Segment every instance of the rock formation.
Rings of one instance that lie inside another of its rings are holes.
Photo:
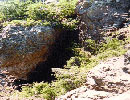
[[[46,60],[48,55],[49,49],[50,47],[54,42],[59,33],[52,28],[48,26],[40,26],[26,27],[20,26],[8,25],[7,27],[3,28],[2,32],[0,34],[0,70],[2,74],[4,74],[12,76],[18,79],[27,79],[27,75],[34,69],[39,62],[42,62]]]
[[[129,93],[130,89],[130,58],[129,60],[130,55],[130,51],[128,51],[124,56],[116,57],[111,58],[104,62],[102,62],[98,65],[92,69],[87,73],[87,80],[86,85],[76,89],[69,92],[57,99],[55,100],[130,100],[130,95],[129,97],[130,91]]]
[[[81,20],[79,28],[80,30],[80,39],[82,42],[88,38],[90,38],[96,40],[102,40],[105,32],[108,31],[112,31],[117,29],[128,24],[129,20],[129,11],[130,4],[129,0],[79,0],[78,4],[77,2],[77,6],[76,10],[75,10],[78,15],[80,20]]]
[[[55,100],[130,100],[130,51],[129,49],[124,56],[110,58],[103,62],[101,62],[87,73],[86,83],[85,85],[81,87],[66,93],[65,95],[61,96]],[[84,42],[87,39],[91,39],[101,41],[99,40],[104,40],[108,33],[111,33],[112,31],[116,31],[117,29],[122,28],[117,32],[119,32],[119,36],[115,36],[120,40],[123,40],[124,37],[129,37],[130,35],[130,27],[123,28],[122,27],[129,26],[130,21],[129,18],[129,11],[130,4],[129,0],[79,0],[78,4],[77,2],[76,13],[77,13],[80,20],[80,27],[79,25],[80,33],[80,39],[84,47]],[[128,44],[124,47],[128,49],[130,48],[129,44]]]

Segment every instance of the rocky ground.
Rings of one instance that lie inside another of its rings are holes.
[[[130,51],[128,51],[124,56],[116,57],[111,58],[104,62],[102,62],[98,65],[88,72],[86,85],[74,90],[73,90],[58,98],[55,100],[130,100]]]
[[[56,32],[57,35],[54,34],[54,30],[50,27],[43,27],[39,26],[26,29],[23,27],[9,26],[4,29],[0,35],[2,42],[0,45],[0,52],[2,53],[0,56],[0,65],[3,64],[0,69],[0,100],[20,100],[18,96],[14,97],[11,94],[10,98],[9,96],[15,87],[11,87],[15,79],[15,78],[11,77],[12,74],[19,79],[26,79],[29,72],[33,70],[40,61],[45,61],[48,55],[48,49],[53,43],[55,39],[60,34]],[[107,61],[101,62],[95,67],[87,73],[87,80],[86,85],[71,91],[62,96],[61,96],[55,100],[130,100],[130,50],[124,55],[119,57],[115,57],[105,60]],[[126,37],[130,37],[130,27],[125,29],[124,27],[128,26],[130,21],[129,16],[129,12],[130,12],[129,8],[130,4],[129,0],[79,0],[76,7],[75,11],[79,18],[80,19],[79,30],[80,31],[79,36],[82,45],[85,45],[85,40],[90,38],[94,40],[102,41],[106,37],[111,35],[113,31],[115,31],[122,28],[119,32],[119,34],[112,35],[113,37],[117,37],[119,40],[123,40]],[[31,97],[29,100],[44,100],[41,98]],[[125,47],[130,49],[130,45],[126,45]],[[8,85],[10,89],[5,89],[5,87],[8,88]],[[6,74],[10,74],[9,78]],[[52,2],[49,0],[47,0],[47,2]],[[31,55],[30,52],[34,52]],[[42,58],[44,54],[44,59]],[[2,44],[6,44],[5,46]],[[46,34],[40,34],[45,33]],[[54,1],[56,0],[51,0]]]
[[[126,54],[119,57],[116,57],[110,58],[105,61],[103,61],[92,69],[87,73],[87,80],[86,85],[71,91],[60,97],[56,98],[56,100],[130,100],[130,61],[130,44],[129,44],[124,47],[128,49],[129,49]],[[2,74],[0,74],[0,92],[1,90],[0,96],[0,100],[24,100],[22,99],[21,99],[17,96],[10,96],[15,87],[12,87],[13,85],[14,78],[8,77],[6,75]],[[125,37],[129,37],[130,35],[130,31],[128,26],[127,28],[123,28],[119,30],[120,34],[122,33]],[[32,97],[28,99],[23,99],[26,100],[43,100],[45,99],[41,98]],[[10,87],[6,86],[8,85],[12,86]],[[5,89],[5,87],[8,88],[10,89]],[[126,33],[128,34],[125,34]]]
[[[128,50],[126,54],[122,56],[118,57],[115,57],[107,59],[105,62],[100,62],[100,64],[99,64],[89,71],[87,75],[87,80],[86,85],[71,91],[62,96],[61,95],[58,99],[57,97],[56,100],[130,100],[130,64],[130,50]],[[10,97],[1,95],[0,98],[0,100],[22,100],[17,98],[19,97]],[[26,100],[45,100],[41,98],[32,97],[28,99],[23,99]]]

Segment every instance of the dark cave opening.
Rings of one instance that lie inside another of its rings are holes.
[[[26,80],[15,80],[14,84],[17,88],[16,89],[20,90],[23,83],[24,84],[30,83],[30,84],[34,82],[43,82],[41,81],[48,82],[52,82],[50,81],[55,80],[55,78],[53,74],[54,74],[51,69],[52,68],[63,68],[63,66],[67,63],[65,62],[71,58],[69,57],[72,57],[74,55],[72,50],[68,48],[71,48],[73,44],[73,42],[78,43],[79,41],[78,36],[79,30],[69,31],[71,30],[67,30],[61,33],[61,34],[55,42],[56,43],[52,46],[50,55],[48,57],[47,61],[43,62],[38,64],[36,68],[33,72],[31,72],[28,78],[28,80],[24,81]]]

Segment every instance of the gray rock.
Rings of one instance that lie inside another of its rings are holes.
[[[101,32],[111,31],[112,30],[116,30],[118,28],[122,27],[124,22],[127,22],[129,17],[129,8],[130,4],[129,0],[79,0],[79,1],[76,8],[76,12],[79,16],[80,20],[81,20],[79,30],[80,28],[80,38],[83,42],[86,38],[91,38],[95,40],[97,40],[104,39],[102,38],[104,34],[101,34]]]
[[[124,64],[126,65],[130,64],[130,50],[128,50],[124,55]]]
[[[39,26],[27,27],[10,25],[6,27],[5,27],[0,34],[0,69],[3,74],[10,75],[16,78],[21,79],[26,79],[29,73],[35,68],[38,63],[46,60],[49,50],[50,46],[54,43],[56,36],[58,35],[54,29],[48,26]]]

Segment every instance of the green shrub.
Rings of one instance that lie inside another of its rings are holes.
[[[20,93],[18,94],[23,97],[38,96],[44,98],[48,100],[54,100],[56,96],[56,94],[54,88],[49,85],[51,84],[40,82],[42,83],[33,83],[32,86],[28,87],[30,86],[27,87],[27,86],[22,87],[22,92]]]
[[[71,59],[67,61],[67,63],[61,71],[61,69],[54,73],[57,79],[58,80],[53,81],[50,83],[43,83],[45,82],[38,83],[34,83],[30,86],[26,86],[22,87],[22,92],[18,92],[16,93],[23,97],[28,97],[32,96],[41,97],[48,100],[55,100],[56,97],[62,95],[71,90],[79,87],[85,83],[86,79],[87,71],[97,65],[100,61],[110,57],[117,56],[124,54],[126,50],[123,48],[124,44],[129,43],[127,39],[126,41],[119,40],[115,38],[108,37],[108,38],[105,42],[99,43],[93,40],[89,39],[85,41],[87,46],[83,47],[77,46],[71,48],[75,51],[75,56],[70,58]],[[77,27],[76,25],[78,21],[75,17],[74,8],[75,10],[75,1],[77,0],[73,0],[68,2],[65,0],[61,0],[60,3],[56,4],[50,3],[52,4],[47,4],[45,5],[41,3],[30,3],[22,10],[15,11],[17,10],[11,8],[9,11],[5,11],[8,9],[4,9],[1,16],[0,17],[1,19],[5,18],[6,20],[9,19],[13,19],[12,21],[8,21],[4,23],[5,25],[10,24],[23,25],[28,26],[39,25],[50,25],[56,27],[60,27],[68,29],[73,29]],[[19,7],[21,10],[23,6],[22,6],[18,5],[13,5]],[[3,14],[4,15],[6,16],[4,18]]]
[[[76,48],[72,49],[76,52],[76,56],[71,58],[68,62],[67,60],[67,65],[64,67],[69,68],[72,66],[76,66],[83,67],[91,68],[95,66],[97,64],[98,64],[99,61],[104,60],[107,58],[115,56],[119,56],[125,53],[127,51],[124,48],[124,46],[127,42],[128,44],[128,38],[126,41],[120,40],[116,39],[118,38],[113,38],[109,37],[106,40],[106,42],[103,42],[99,44],[100,43],[96,43],[94,40],[87,39],[89,40],[86,41],[88,45],[85,46],[87,47],[81,48]],[[86,51],[87,50],[89,51]]]
[[[74,13],[75,7],[75,3],[76,5],[77,0],[73,0],[69,1],[65,0],[61,0],[59,1],[61,2],[53,4],[55,3],[44,4],[40,2],[34,3],[29,1],[27,2],[19,2],[13,3],[15,2],[8,3],[2,7],[1,6],[0,16],[0,20],[5,22],[8,21],[8,23],[12,24],[12,20],[13,22],[13,24],[15,24],[14,22],[16,22],[17,25],[19,23],[17,23],[19,19],[19,21],[20,23],[20,20],[25,21],[28,23],[24,25],[26,26],[33,25],[41,24],[39,25],[50,25],[54,27],[58,27],[67,29],[72,30],[76,28],[77,26],[78,20],[76,18],[75,11]],[[23,25],[23,23],[20,24]],[[40,24],[39,22],[40,20]]]
[[[76,27],[77,20],[74,18],[72,17],[75,16],[74,9],[75,9],[75,5],[74,1],[68,1],[70,2],[65,1],[64,3],[63,1],[56,4],[52,4],[54,3],[47,4],[37,3],[29,5],[27,9],[27,13],[28,17],[34,20],[45,20],[49,22],[52,22],[50,23],[54,26],[58,26],[67,27],[72,29]],[[76,1],[78,0],[74,0]]]
[[[96,43],[95,40],[89,39],[88,38],[85,42],[86,46],[85,44],[85,50],[88,51],[89,51],[93,54],[95,54],[98,50],[99,46],[100,45]]]
[[[1,9],[1,13],[4,15],[3,19],[6,20],[15,20],[13,19],[17,20],[20,19],[24,19],[28,16],[26,14],[27,8],[27,6],[31,3],[29,2],[24,3],[20,2],[16,3],[12,2],[10,3],[8,3],[4,5]]]
[[[66,68],[71,68],[73,66],[80,66],[81,61],[80,60],[78,57],[71,57],[69,61],[67,61],[67,64]]]
[[[120,40],[119,40],[116,38],[111,38],[113,39],[109,38],[108,38],[106,42],[107,43],[102,43],[102,45],[99,49],[99,52],[103,52],[107,50],[107,51],[110,50],[116,50],[121,48],[119,47],[122,47],[124,43],[124,41]]]
[[[25,20],[13,20],[9,22],[10,21],[7,21],[1,24],[4,26],[4,27],[10,24],[11,25],[21,25],[26,27],[29,26],[40,25],[47,26],[51,26],[51,24],[49,22],[40,20],[35,21],[35,20],[27,18],[29,19]]]
[[[75,49],[76,54],[75,56],[70,58],[71,59],[67,61],[67,65],[64,66],[64,69],[59,69],[59,70],[55,72],[55,77],[56,75],[57,80],[51,82],[50,84],[48,83],[40,82],[42,83],[35,83],[31,85],[33,86],[26,86],[22,88],[22,92],[16,93],[24,97],[34,96],[37,97],[41,97],[48,100],[55,100],[56,97],[64,94],[69,91],[79,87],[85,84],[88,70],[89,70],[98,64],[100,61],[110,57],[117,56],[119,56],[125,53],[126,50],[123,48],[124,44],[128,43],[128,39],[127,41],[121,41],[114,38],[113,39],[109,38],[106,42],[100,44],[100,45],[98,48],[97,54],[95,55],[91,55],[91,53],[87,51],[84,50],[84,48],[73,48],[74,51]],[[91,44],[96,43],[91,41],[90,41]],[[94,44],[94,46],[96,45],[98,44]]]

